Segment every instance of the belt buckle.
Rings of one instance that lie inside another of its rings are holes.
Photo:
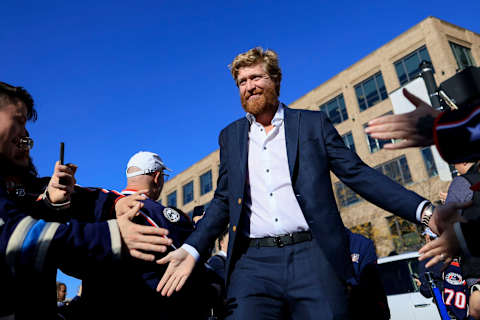
[[[283,242],[281,237],[274,237],[274,242],[277,246],[278,247],[284,247],[285,245],[285,243]]]

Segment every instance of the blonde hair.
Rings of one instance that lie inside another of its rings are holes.
[[[281,94],[280,93],[280,86],[282,75],[281,70],[279,64],[278,54],[274,51],[270,49],[265,50],[261,47],[256,47],[247,51],[236,56],[233,61],[229,66],[232,75],[238,87],[237,77],[240,69],[244,67],[248,67],[263,63],[265,71],[274,82],[275,82],[277,95]]]

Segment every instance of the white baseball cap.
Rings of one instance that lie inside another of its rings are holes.
[[[131,157],[127,165],[127,170],[126,174],[127,178],[152,173],[157,171],[161,171],[165,170],[172,171],[172,170],[166,167],[159,155],[151,152],[144,151],[140,151]],[[133,172],[128,174],[128,169],[131,167],[136,167],[140,169],[140,171]]]

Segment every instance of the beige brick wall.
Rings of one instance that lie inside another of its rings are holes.
[[[219,150],[216,150],[204,158],[194,164],[186,170],[178,174],[166,182],[159,199],[163,204],[167,204],[167,195],[168,195],[175,191],[177,192],[177,207],[186,213],[192,211],[195,206],[202,205],[209,202],[213,197],[214,190],[216,189],[218,176],[219,156]],[[212,190],[204,195],[200,195],[200,176],[209,171],[210,169],[212,172]],[[193,181],[194,187],[194,200],[184,205],[183,202],[183,186],[191,181]]]

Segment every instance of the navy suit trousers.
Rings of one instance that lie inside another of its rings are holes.
[[[282,247],[247,247],[241,244],[239,250],[241,252],[235,262],[230,279],[227,295],[230,302],[228,320],[268,320],[284,320],[291,319],[295,320],[322,319],[349,319],[348,308],[348,299],[346,285],[337,275],[316,242],[313,240]]]

